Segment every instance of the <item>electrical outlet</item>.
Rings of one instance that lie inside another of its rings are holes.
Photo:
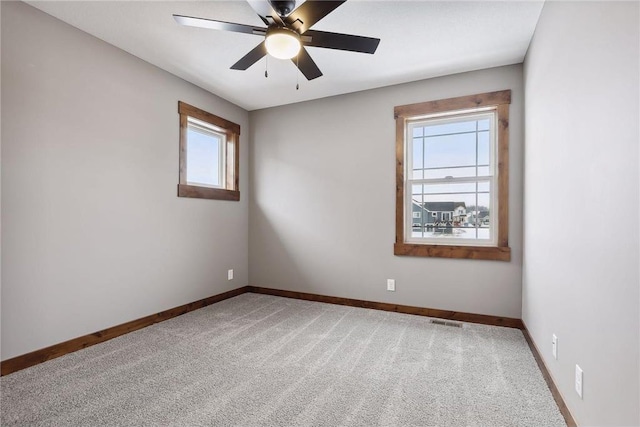
[[[229,269],[228,272],[228,280],[232,280],[234,276],[234,272],[233,269]]]
[[[552,352],[554,359],[558,360],[558,339],[556,335],[554,333],[552,336]]]
[[[393,279],[387,279],[387,291],[395,291],[395,280]]]
[[[575,389],[578,395],[582,398],[583,396],[583,372],[581,368],[576,363],[575,372]]]

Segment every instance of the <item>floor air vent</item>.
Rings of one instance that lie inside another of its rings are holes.
[[[432,319],[431,322],[431,323],[439,325],[453,327],[462,328],[463,324],[461,323],[451,321],[447,321],[443,320]]]

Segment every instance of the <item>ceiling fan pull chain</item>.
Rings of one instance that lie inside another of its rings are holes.
[[[296,56],[296,90],[299,90],[299,73],[300,75],[299,68],[299,52]]]
[[[268,55],[266,55],[265,58],[265,78],[268,78]]]

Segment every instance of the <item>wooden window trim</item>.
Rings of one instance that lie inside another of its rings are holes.
[[[394,117],[396,121],[396,240],[394,246],[394,255],[405,256],[437,257],[511,261],[511,252],[508,243],[509,209],[509,193],[509,106],[511,102],[511,90],[493,92],[394,107]],[[498,237],[497,246],[462,246],[406,243],[404,217],[405,199],[405,132],[407,119],[439,113],[472,109],[481,107],[495,107],[498,117],[498,139],[497,156],[498,178]]]
[[[178,196],[183,197],[235,201],[240,201],[239,180],[239,146],[240,126],[237,124],[188,104],[178,101],[178,110],[180,117],[179,174]],[[226,173],[225,180],[225,188],[213,188],[191,185],[187,184],[187,136],[188,116],[210,124],[220,129],[226,135],[225,166]]]

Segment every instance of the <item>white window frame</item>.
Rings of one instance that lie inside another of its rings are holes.
[[[490,188],[490,212],[497,212],[499,208],[498,203],[498,183],[497,150],[497,112],[495,107],[485,107],[483,108],[433,114],[406,120],[405,139],[405,157],[404,161],[405,167],[404,175],[405,181],[405,212],[412,208],[413,201],[412,186],[416,184],[440,184],[489,182]],[[413,128],[428,125],[435,125],[488,119],[489,119],[490,152],[488,176],[464,177],[458,178],[450,177],[438,179],[413,179]],[[445,238],[441,237],[412,237],[411,221],[405,218],[405,234],[407,243],[420,244],[440,245],[449,246],[453,244],[461,246],[483,246],[492,247],[497,245],[498,237],[498,231],[497,215],[490,215],[490,239]],[[448,221],[452,221],[452,215],[448,211],[449,217]],[[444,215],[440,219],[445,222]],[[474,228],[479,228],[479,225],[474,225]]]
[[[187,136],[189,129],[199,133],[216,138],[220,140],[218,147],[218,163],[217,167],[218,171],[218,179],[219,185],[212,185],[207,183],[203,183],[195,181],[189,181],[187,178],[187,185],[211,188],[218,188],[222,189],[226,188],[226,147],[227,143],[225,130],[213,125],[189,116],[187,120]],[[186,166],[187,176],[188,176],[189,163],[187,158]],[[187,151],[189,142],[188,137],[187,138]]]

